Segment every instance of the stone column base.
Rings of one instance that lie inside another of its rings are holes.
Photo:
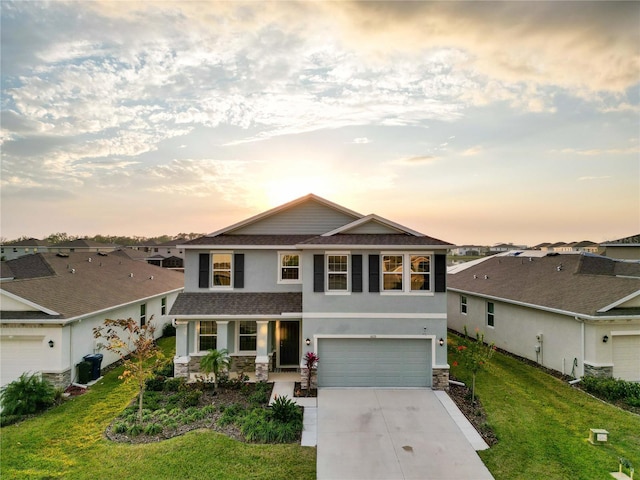
[[[449,368],[434,368],[432,371],[432,390],[440,390],[449,391]]]
[[[190,356],[185,356],[181,357],[177,356],[174,359],[174,378],[184,378],[189,379],[189,368]]]
[[[305,366],[301,366],[301,388],[306,390],[308,387],[308,370]],[[310,389],[317,388],[317,372],[315,368],[312,372],[311,383]]]
[[[256,360],[255,367],[256,382],[264,382],[268,381],[269,375],[269,362],[257,362]]]
[[[42,372],[42,378],[50,382],[54,387],[59,388],[64,388],[68,387],[71,383],[71,369],[58,373]]]
[[[584,361],[584,376],[592,376],[600,378],[613,378],[613,366],[600,366],[592,365]]]

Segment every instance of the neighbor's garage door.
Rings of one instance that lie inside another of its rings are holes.
[[[617,335],[613,337],[613,377],[631,381],[640,381],[640,335]]]
[[[21,374],[26,372],[33,373],[39,372],[43,369],[44,364],[41,358],[45,347],[43,339],[34,340],[30,338],[20,340],[17,336],[10,339],[6,338],[2,338],[0,345],[0,359],[1,363],[0,372],[0,382],[3,386],[19,378]]]
[[[332,338],[328,339],[319,339],[318,348],[319,363],[318,368],[318,384],[322,387],[426,387],[431,386],[431,344],[429,339],[391,339]]]

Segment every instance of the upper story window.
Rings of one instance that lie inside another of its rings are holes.
[[[199,330],[199,344],[198,349],[201,351],[206,351],[218,348],[217,347],[217,321],[200,321]]]
[[[348,291],[348,254],[331,254],[327,256],[327,291]]]
[[[300,257],[299,253],[279,253],[279,272],[278,283],[300,283],[302,278],[301,274]]]
[[[381,255],[382,289],[383,292],[427,292],[431,291],[431,255],[427,254],[402,254],[395,253]]]
[[[467,297],[463,295],[460,298],[460,311],[461,313],[466,315],[467,313],[468,308]]]
[[[213,287],[231,287],[232,258],[232,254],[228,253],[212,253],[213,279]]]
[[[166,315],[167,311],[167,299],[166,297],[162,297],[161,300],[161,315]]]
[[[487,326],[492,327],[494,327],[495,317],[495,307],[493,302],[487,302]]]

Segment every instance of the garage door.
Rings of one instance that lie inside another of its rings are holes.
[[[613,336],[613,377],[631,381],[640,381],[640,335],[621,335],[619,336]]]
[[[426,387],[431,386],[431,342],[427,339],[376,339],[333,338],[329,339],[319,339],[318,348],[319,361],[318,370],[318,384],[322,387]]]
[[[0,344],[0,385],[5,385],[20,377],[21,374],[26,372],[33,373],[39,372],[43,369],[44,364],[41,358],[45,346],[43,341],[44,337],[37,340],[31,338],[21,339],[14,337],[10,339],[3,338]]]

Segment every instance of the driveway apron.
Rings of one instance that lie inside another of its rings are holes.
[[[426,480],[484,480],[493,478],[471,445],[432,390],[428,389],[320,389],[318,395],[317,480],[370,480],[374,479],[393,480],[417,479]]]

